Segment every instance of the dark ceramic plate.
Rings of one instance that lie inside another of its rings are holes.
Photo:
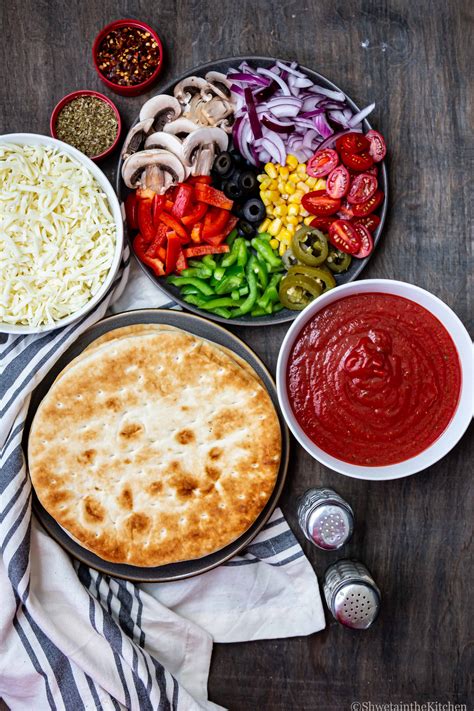
[[[93,341],[108,331],[121,327],[139,323],[167,324],[180,328],[198,336],[227,347],[247,361],[261,378],[272,400],[280,421],[282,437],[282,452],[280,468],[274,490],[269,500],[254,524],[237,540],[212,554],[199,559],[156,567],[144,568],[113,563],[105,561],[73,541],[46,511],[33,494],[33,507],[38,518],[50,535],[69,553],[77,559],[106,574],[138,582],[165,582],[183,579],[205,572],[227,561],[248,545],[263,527],[275,509],[286,478],[289,453],[289,437],[288,430],[280,410],[274,381],[263,363],[245,343],[225,329],[204,319],[191,314],[165,309],[147,309],[121,313],[100,321],[81,335],[56,363],[33,393],[24,434],[24,447],[27,452],[27,442],[32,419],[40,403],[59,374],[69,362],[77,356]]]
[[[204,312],[198,308],[189,304],[182,299],[178,288],[166,283],[165,279],[156,277],[151,270],[139,261],[140,266],[147,275],[153,281],[176,302],[187,310],[203,315],[205,318],[229,324],[240,325],[259,326],[283,323],[294,320],[299,313],[285,309],[274,315],[258,317],[249,317],[245,316],[234,319],[225,319],[209,312]],[[253,65],[268,67],[272,66],[277,60],[273,58],[254,56],[246,56],[221,59],[198,66],[187,71],[171,81],[159,86],[159,90],[155,94],[166,93],[172,94],[174,86],[187,76],[194,75],[202,76],[212,70],[225,73],[230,67],[237,67],[242,61],[246,61]],[[385,221],[387,209],[388,186],[387,173],[385,163],[380,163],[380,177],[381,187],[385,194],[385,198],[380,213],[381,222],[373,236],[375,247],[379,242]],[[347,283],[356,279],[362,271],[371,257],[361,260],[353,260],[350,269],[343,274],[335,274],[335,278],[338,285]],[[301,70],[306,73],[313,82],[334,90],[344,91],[320,74],[301,65]],[[117,174],[117,193],[122,202],[129,191],[121,179],[121,169],[122,161],[120,158]],[[346,95],[347,102],[354,112],[359,111],[359,107]],[[365,119],[363,123],[365,131],[370,130],[373,126]]]

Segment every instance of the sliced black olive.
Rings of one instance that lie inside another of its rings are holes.
[[[223,184],[222,188],[224,193],[229,199],[233,200],[237,200],[242,197],[242,191],[239,184],[238,180],[236,176],[232,176],[229,180],[226,180]]]
[[[242,214],[245,220],[252,223],[260,223],[265,219],[266,215],[266,211],[264,203],[258,198],[252,198],[247,200],[242,209]]]
[[[259,184],[255,174],[251,171],[245,171],[240,174],[239,182],[244,195],[250,195],[258,192],[259,188]]]
[[[238,224],[238,232],[240,236],[247,238],[251,238],[256,234],[256,230],[254,226],[245,220],[240,220]]]
[[[246,162],[242,155],[235,149],[229,152],[233,160],[235,165],[241,168],[247,167],[248,164]]]
[[[229,152],[225,151],[220,153],[216,158],[213,165],[213,171],[218,177],[225,178],[230,176],[234,170],[235,165],[232,157]]]

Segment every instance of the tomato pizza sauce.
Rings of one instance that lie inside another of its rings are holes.
[[[343,461],[359,466],[383,466],[402,462],[420,453],[433,443],[445,430],[456,410],[461,388],[461,369],[456,348],[447,330],[432,314],[416,303],[396,295],[377,293],[364,293],[343,298],[325,307],[308,322],[297,337],[289,357],[287,375],[289,400],[297,421],[309,438],[325,452]]]

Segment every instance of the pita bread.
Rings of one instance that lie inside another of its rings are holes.
[[[155,566],[202,557],[231,543],[252,525],[268,500],[276,482],[281,452],[281,434],[278,418],[270,398],[264,387],[231,357],[212,344],[181,331],[152,329],[153,333],[136,331],[115,339],[103,339],[81,355],[57,379],[38,408],[30,430],[28,457],[31,479],[42,505],[71,536],[104,560],[140,566]]]

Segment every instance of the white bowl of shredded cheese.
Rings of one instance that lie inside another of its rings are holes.
[[[0,136],[0,332],[26,334],[50,331],[78,320],[98,303],[109,289],[119,267],[123,245],[123,224],[119,201],[106,176],[89,158],[71,146],[58,140],[37,134],[18,133]]]

